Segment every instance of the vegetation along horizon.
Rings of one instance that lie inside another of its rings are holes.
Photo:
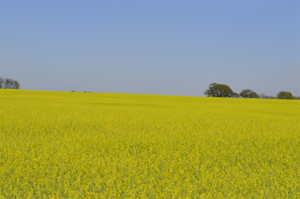
[[[195,97],[152,95],[34,91],[24,90],[0,89],[1,122],[0,141],[0,198],[300,198],[300,100],[283,100]]]

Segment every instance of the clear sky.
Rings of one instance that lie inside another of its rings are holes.
[[[20,0],[0,0],[0,76],[20,81],[22,89],[37,90],[70,91],[68,90],[114,93],[130,93],[199,96],[204,96],[204,92],[212,82],[230,85],[233,91],[240,93],[242,89],[251,89],[259,94],[274,95],[280,91],[289,91],[296,95],[300,95],[300,1],[295,0],[158,0]]]

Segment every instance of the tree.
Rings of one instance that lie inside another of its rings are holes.
[[[12,88],[12,86],[13,80],[11,79],[5,79],[4,84],[4,88]]]
[[[0,77],[0,88],[15,89],[20,89],[20,85],[18,81],[7,78],[3,79],[5,78]]]
[[[259,98],[258,94],[255,92],[249,89],[245,89],[241,91],[240,96],[244,98]]]
[[[13,80],[13,83],[12,88],[15,89],[19,89],[20,87],[20,86],[19,82],[15,80],[14,82]]]
[[[280,91],[277,95],[277,99],[295,99],[295,98],[292,94],[291,92],[284,91]]]
[[[261,93],[263,94],[259,94],[258,97],[262,99],[270,99],[274,98],[274,97],[266,95],[265,93]]]
[[[233,93],[232,89],[227,85],[221,84],[213,83],[209,85],[209,89],[207,89],[204,93],[206,96],[211,97],[231,97]]]
[[[4,87],[3,82],[4,84],[4,80],[3,77],[0,77],[0,88],[3,88]]]
[[[234,92],[233,93],[231,97],[234,98],[239,98],[240,96],[238,93]]]

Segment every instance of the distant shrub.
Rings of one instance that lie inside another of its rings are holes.
[[[291,94],[293,93],[285,91],[281,91],[277,94],[277,98],[280,99],[295,99],[295,97]]]

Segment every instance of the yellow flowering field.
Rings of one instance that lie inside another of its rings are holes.
[[[0,89],[1,122],[0,133],[0,198],[300,198],[300,100],[240,99],[149,95],[35,91]]]

